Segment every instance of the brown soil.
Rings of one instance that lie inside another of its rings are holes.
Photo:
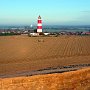
[[[0,73],[1,77],[3,75],[14,74],[20,72],[36,70],[49,67],[63,66],[75,64],[86,64],[90,63],[90,36],[69,36],[51,37],[37,37],[19,36],[10,36],[6,37],[0,37]],[[44,41],[42,42],[37,42],[39,41]]]

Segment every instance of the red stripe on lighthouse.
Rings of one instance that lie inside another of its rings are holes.
[[[38,29],[42,29],[42,26],[37,26]]]
[[[42,23],[42,20],[38,20],[38,23]]]

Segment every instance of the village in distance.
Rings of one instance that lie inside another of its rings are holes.
[[[21,26],[0,26],[0,36],[4,36],[17,35],[22,35],[35,36],[33,37],[38,36],[52,36],[67,35],[90,35],[90,26],[86,25],[79,26],[75,26],[61,25],[43,25],[42,27],[42,21],[41,16],[39,16],[37,22],[37,26],[33,26],[32,24],[29,26],[23,26],[25,25]],[[41,26],[38,26],[39,25]]]

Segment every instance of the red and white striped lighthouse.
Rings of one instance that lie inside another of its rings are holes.
[[[37,33],[43,32],[42,31],[42,20],[40,15],[39,14],[38,20],[37,29]]]

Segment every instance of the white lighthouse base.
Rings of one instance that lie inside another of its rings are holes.
[[[42,29],[37,29],[37,33],[41,33],[42,31]]]

